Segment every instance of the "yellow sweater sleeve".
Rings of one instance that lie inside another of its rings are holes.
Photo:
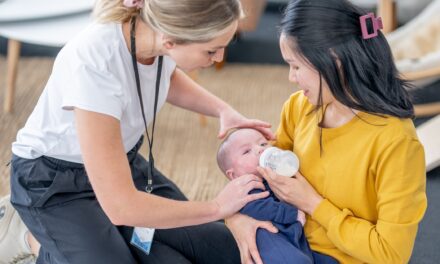
[[[328,237],[338,249],[365,263],[407,263],[411,255],[417,231],[418,224],[422,218],[427,206],[427,201],[425,192],[426,184],[425,165],[423,148],[417,139],[406,136],[401,136],[383,148],[375,168],[375,177],[374,182],[377,195],[376,205],[378,213],[378,222],[371,222],[356,216],[348,208],[339,208],[324,198],[311,217],[325,228]]]

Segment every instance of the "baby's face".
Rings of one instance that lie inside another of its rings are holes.
[[[240,129],[231,135],[229,139],[228,146],[228,157],[230,161],[231,167],[226,172],[229,178],[235,178],[241,176],[245,174],[251,174],[260,175],[256,169],[259,164],[259,159],[261,154],[265,149],[269,147],[268,141],[261,133],[256,130],[252,129]]]

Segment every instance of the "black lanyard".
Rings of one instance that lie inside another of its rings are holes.
[[[160,83],[162,68],[163,56],[159,56],[158,61],[158,66],[157,70],[156,83],[155,96],[153,118],[152,131],[151,140],[148,131],[143,102],[138,69],[137,65],[136,52],[135,37],[135,33],[136,17],[131,18],[131,28],[130,35],[131,53],[135,76],[138,95],[143,119],[149,147],[149,169],[148,173],[147,185],[145,191],[151,193],[153,189],[153,183],[152,176],[153,178],[154,161],[153,154],[152,154],[154,134],[155,127],[156,115]]]

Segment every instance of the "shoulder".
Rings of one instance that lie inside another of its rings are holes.
[[[122,32],[122,25],[119,23],[99,23],[95,22],[91,24],[75,37],[71,42],[76,46],[80,48],[87,48],[95,50],[101,49],[105,47],[109,48],[116,44],[120,44],[124,40]]]
[[[176,67],[176,63],[172,58],[168,56],[164,56],[163,59],[164,68],[165,68],[169,76],[171,76],[173,73]]]
[[[385,141],[392,142],[404,140],[414,141],[418,141],[415,127],[412,120],[408,118],[401,118],[390,116],[386,116],[382,117],[368,114],[363,116],[367,117],[365,121],[370,124],[369,125],[371,129],[376,129],[378,133],[378,138]]]
[[[404,137],[412,139],[417,139],[417,136],[414,124],[412,120],[407,118],[404,119],[395,117],[389,117],[388,119],[389,129],[388,127],[389,132],[399,137]]]
[[[91,67],[102,69],[108,66],[110,61],[115,57],[115,53],[120,52],[125,44],[121,29],[121,24],[109,23],[104,24],[98,23],[92,23],[65,45],[57,57],[57,60],[60,60],[64,63],[70,63],[72,67],[78,67],[83,65],[87,65]]]
[[[363,123],[363,133],[362,131],[363,138],[366,139],[365,144],[369,145],[373,151],[374,157],[373,159],[377,161],[376,165],[380,167],[390,162],[390,160],[407,160],[408,164],[412,164],[413,167],[416,162],[422,165],[424,162],[424,154],[423,147],[418,138],[415,127],[412,120],[407,118],[401,118],[388,116],[384,117],[380,117],[371,115],[362,115],[367,117]],[[393,162],[396,164],[404,165],[397,162]]]

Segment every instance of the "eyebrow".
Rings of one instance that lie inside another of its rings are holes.
[[[250,146],[250,144],[248,143],[243,144],[239,145],[238,149],[242,149]]]
[[[240,150],[246,147],[250,147],[249,146],[253,144],[251,143],[245,143],[238,146],[239,151]],[[260,138],[255,142],[258,142],[258,145],[260,141],[264,141],[265,143],[269,142],[263,137],[261,138]]]
[[[213,49],[220,49],[228,47],[226,46],[217,46],[215,47],[211,48]]]

